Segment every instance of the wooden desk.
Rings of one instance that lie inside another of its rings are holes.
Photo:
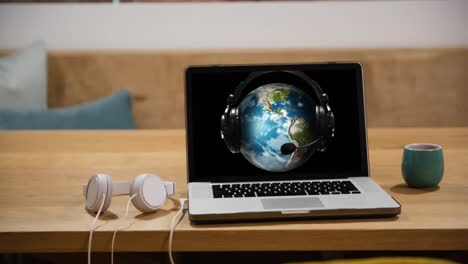
[[[369,129],[371,173],[376,180],[402,204],[402,214],[398,217],[387,219],[300,221],[198,226],[191,226],[186,214],[175,232],[174,249],[178,251],[254,251],[312,250],[468,250],[468,128],[440,128],[434,129]],[[177,197],[186,197],[186,164],[184,130],[142,130],[138,131],[88,131],[0,132],[0,252],[71,252],[86,251],[89,225],[93,217],[85,211],[81,188],[91,175],[100,172],[111,174],[114,180],[131,180],[134,175],[145,172],[158,174],[165,179],[177,181]],[[167,251],[168,226],[177,206],[176,200],[169,201],[163,209],[153,214],[141,214],[131,206],[129,219],[121,219],[127,197],[115,197],[108,213],[100,217],[101,226],[94,235],[93,251],[109,251],[113,228],[134,222],[130,228],[117,234],[116,251]],[[439,190],[426,190],[409,189],[403,184],[400,167],[403,145],[414,142],[428,142],[439,143],[444,147],[446,162],[445,176]]]

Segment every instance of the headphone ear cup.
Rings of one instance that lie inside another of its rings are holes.
[[[318,144],[317,150],[320,151],[324,151],[325,149],[327,134],[327,125],[328,127],[326,113],[324,107],[321,105],[317,105],[316,108],[316,121],[318,126],[319,136],[320,137],[322,137],[322,140],[320,140],[320,144]]]
[[[231,109],[231,117],[230,117],[232,121],[233,139],[233,153],[238,153],[240,152],[241,138],[241,130],[240,123],[239,108],[237,107]]]
[[[142,174],[135,177],[132,184],[130,191],[130,196],[136,195],[132,200],[132,202],[137,209],[142,212],[145,213],[153,212],[160,208],[165,203],[167,194],[164,183],[159,177],[154,175],[148,174]]]
[[[334,136],[335,124],[335,120],[333,112],[329,111],[327,113],[328,132],[330,138],[333,138]]]
[[[98,174],[91,177],[87,185],[86,190],[85,196],[86,200],[86,208],[90,211],[94,212],[98,212],[102,202],[103,194],[106,194],[105,199],[103,207],[101,212],[104,212],[110,207],[112,194],[112,179],[110,175],[102,174]]]
[[[321,105],[317,105],[316,108],[315,118],[316,120],[316,124],[320,134],[319,136],[322,136],[323,134],[322,132],[325,126],[324,123],[324,110],[322,106]]]
[[[227,140],[228,142],[230,136],[229,125],[229,114],[230,108],[228,104],[223,114],[222,113],[220,122],[221,132],[221,136],[226,143],[227,145]]]
[[[240,150],[240,127],[239,122],[238,107],[230,108],[229,105],[226,109],[224,114],[222,115],[221,122],[222,133],[224,141],[229,150],[233,153],[238,153]]]
[[[231,152],[235,151],[234,150],[234,145],[233,147],[234,142],[233,135],[234,132],[233,127],[233,121],[234,121],[231,116],[232,109],[231,109],[229,105],[228,105],[225,110],[221,118],[221,129],[222,137],[226,145]]]

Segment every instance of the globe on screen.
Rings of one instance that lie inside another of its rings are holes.
[[[297,168],[306,162],[312,155],[314,151],[312,148],[308,147],[298,149],[291,154],[286,155],[281,152],[281,146],[286,143],[293,143],[297,146],[303,146],[313,141],[318,133],[313,129],[317,126],[313,123],[315,112],[315,103],[309,95],[303,91],[291,85],[280,83],[269,83],[261,86],[253,90],[245,96],[239,105],[239,111],[241,126],[241,144],[240,151],[245,158],[252,164],[261,169],[272,172],[284,172]]]

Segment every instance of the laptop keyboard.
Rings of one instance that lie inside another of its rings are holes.
[[[323,181],[301,182],[280,182],[262,183],[230,184],[217,184],[212,185],[214,198],[229,198],[252,197],[281,196],[295,196],[318,195],[327,195],[350,194],[359,194],[360,192],[351,182],[346,180],[342,181]]]

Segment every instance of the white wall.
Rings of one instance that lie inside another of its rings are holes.
[[[468,46],[468,1],[461,0],[429,1],[393,1],[270,2],[208,3],[124,4],[117,5],[107,4],[0,4],[0,49],[22,47],[37,39],[45,39],[48,49],[175,49],[208,48],[255,48],[312,47],[316,48],[357,47]]]

